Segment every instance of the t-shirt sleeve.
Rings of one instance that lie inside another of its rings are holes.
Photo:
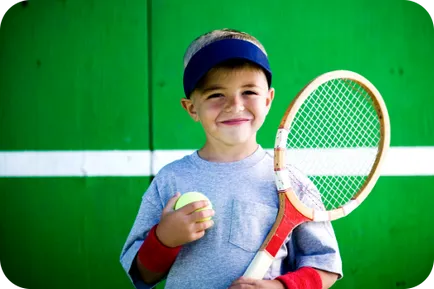
[[[343,276],[341,256],[340,255],[337,241],[332,226],[330,222],[309,222],[301,225],[294,230],[292,237],[290,241],[293,247],[295,267],[297,269],[307,266],[326,271],[338,274],[340,280]]]
[[[154,288],[157,283],[155,284],[148,285],[142,282],[140,278],[135,263],[133,266],[138,251],[147,235],[153,226],[159,222],[163,207],[158,191],[156,179],[154,179],[148,188],[142,199],[138,213],[122,250],[120,258],[120,262],[122,266],[135,288],[142,289]]]

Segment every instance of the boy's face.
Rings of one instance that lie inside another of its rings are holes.
[[[234,69],[228,68],[222,68],[211,70],[207,75],[202,86],[193,92],[190,99],[183,99],[182,104],[185,109],[195,121],[200,121],[205,131],[208,142],[219,143],[231,146],[249,142],[250,141],[256,141],[256,133],[262,125],[269,111],[274,95],[274,89],[268,89],[268,84],[264,73],[259,69],[248,66]]]

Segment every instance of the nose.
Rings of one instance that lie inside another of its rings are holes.
[[[224,106],[225,113],[226,112],[232,112],[236,113],[245,109],[244,106],[244,102],[242,96],[237,94],[237,95],[230,96],[226,98],[225,108]]]

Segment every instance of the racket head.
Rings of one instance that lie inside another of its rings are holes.
[[[332,221],[348,215],[364,201],[371,191],[379,177],[390,143],[390,121],[386,106],[380,93],[373,84],[364,77],[352,71],[339,70],[326,73],[314,79],[304,87],[290,104],[281,121],[275,140],[274,157],[275,179],[278,190],[285,195],[298,211],[311,220],[316,221]],[[297,185],[303,187],[296,190]]]

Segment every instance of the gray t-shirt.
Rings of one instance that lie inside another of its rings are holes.
[[[158,172],[143,197],[138,214],[122,251],[120,261],[136,289],[152,288],[157,284],[145,285],[136,274],[130,274],[131,265],[149,230],[158,223],[163,209],[167,202],[177,192],[200,191],[209,198],[215,211],[214,226],[207,230],[204,237],[183,246],[168,274],[165,289],[191,288],[198,289],[202,288],[227,289],[233,281],[242,276],[272,227],[278,212],[278,195],[274,180],[273,158],[260,146],[254,153],[241,161],[226,163],[209,162],[199,157],[197,151],[167,165]],[[271,279],[304,266],[309,266],[342,275],[342,265],[337,242],[330,222],[310,222],[299,225],[286,240],[264,279]],[[305,176],[303,182],[294,185],[294,189],[298,195],[311,183]]]

